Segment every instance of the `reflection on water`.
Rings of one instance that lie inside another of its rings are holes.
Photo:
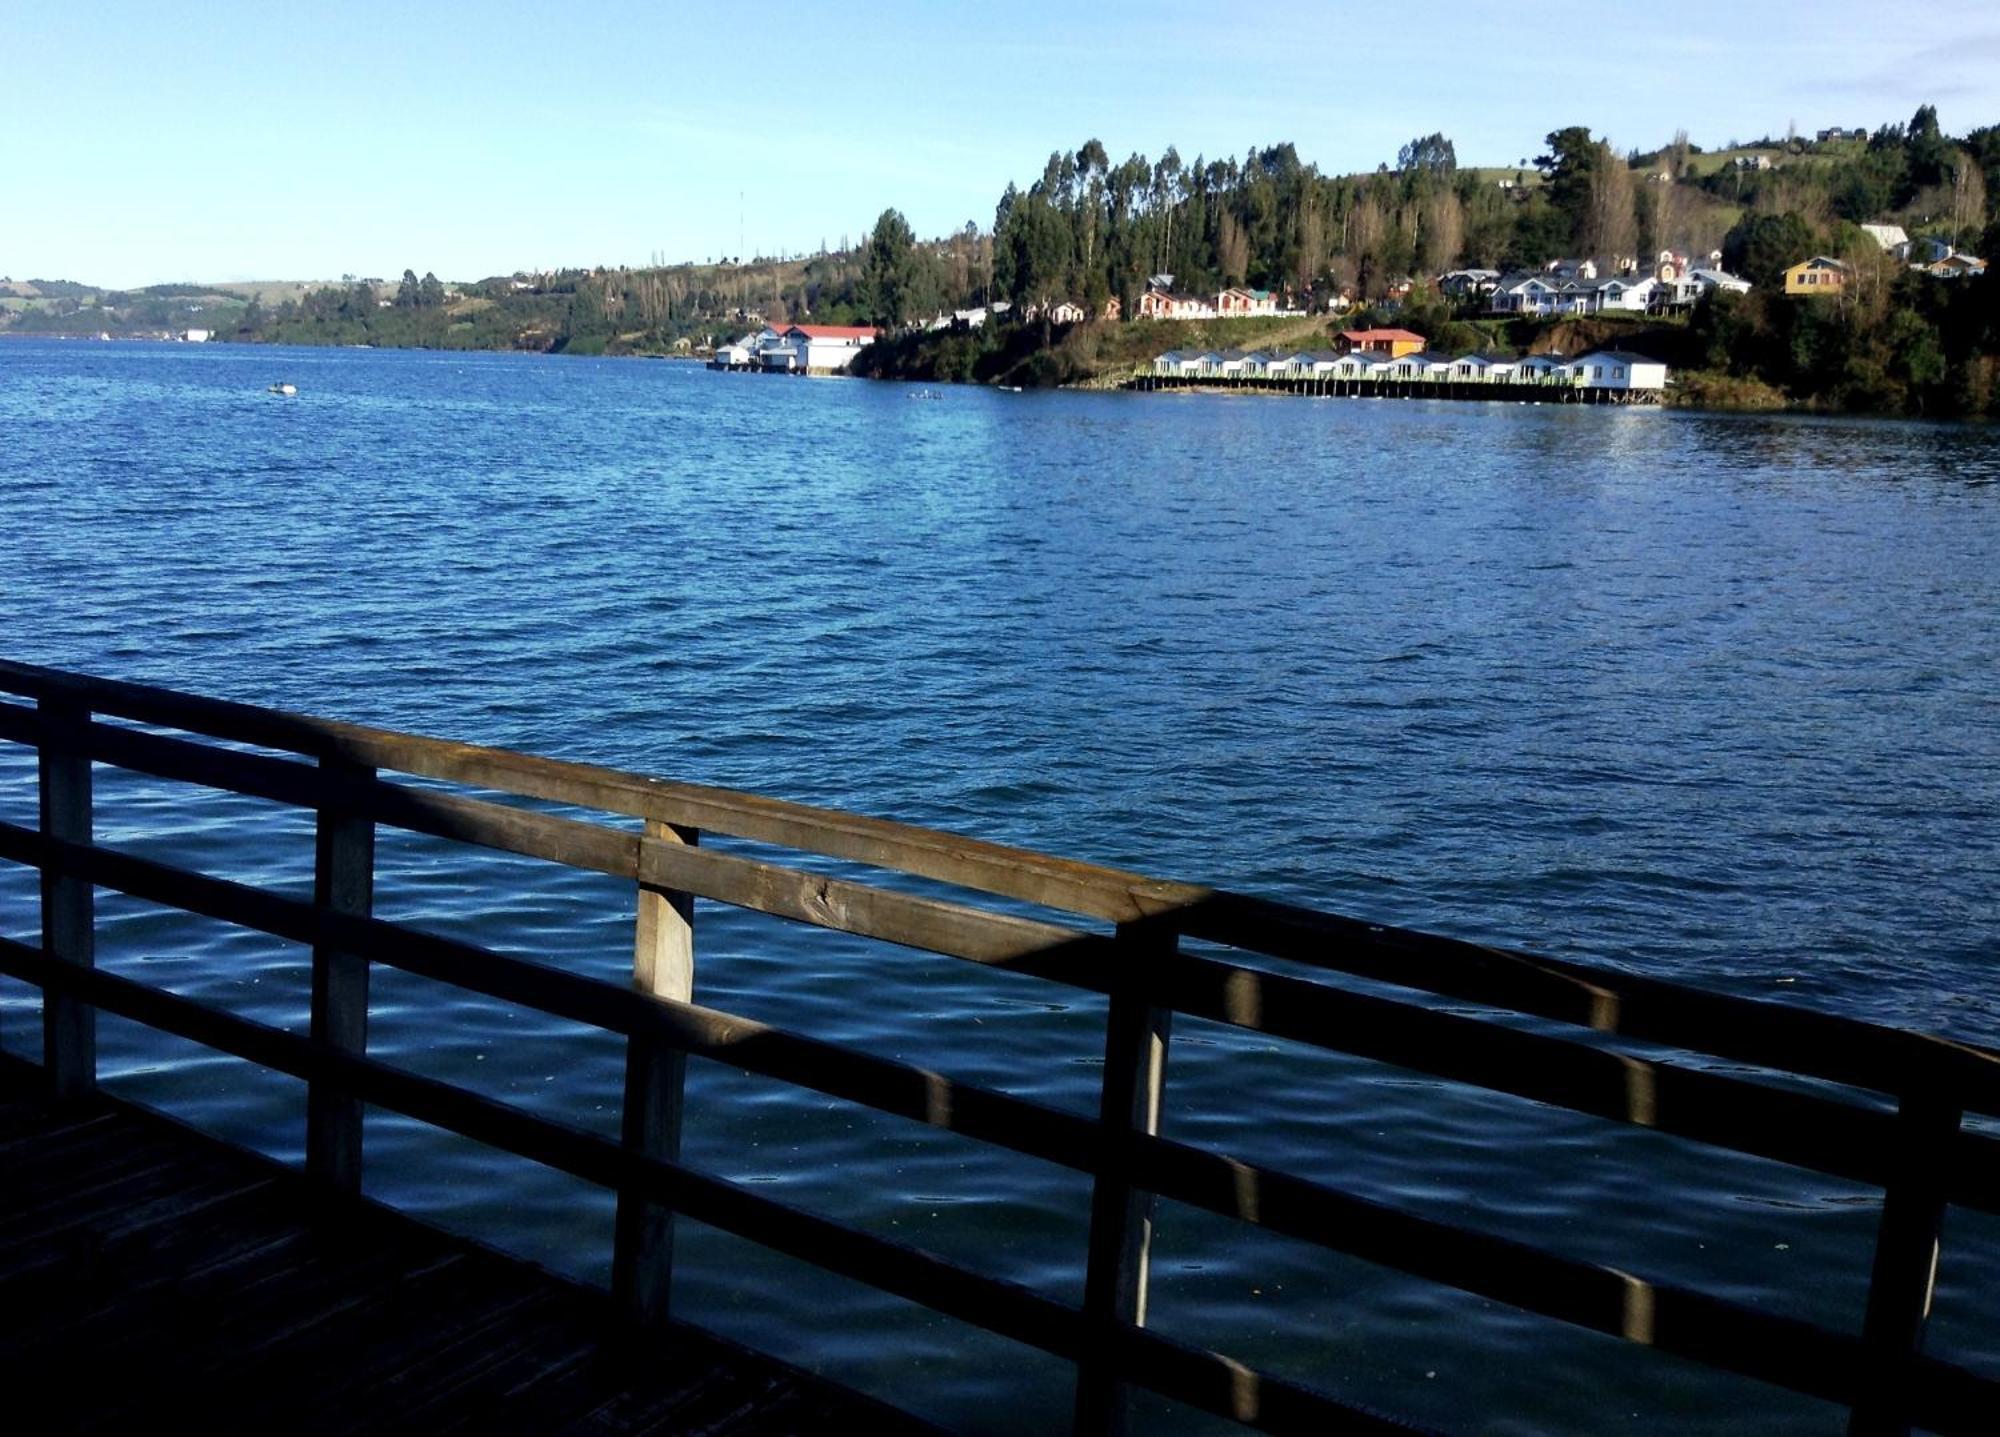
[[[0,346],[0,629],[10,656],[825,803],[1991,1042],[2000,1041],[2000,906],[1991,887],[2000,801],[1999,446],[1969,427],[1510,406],[952,391],[916,406],[896,386],[781,382],[672,365],[482,356],[15,343]],[[1175,1033],[1167,1132],[1489,1230],[1850,1329],[1858,1325],[1874,1196],[1850,1185],[1189,1020]],[[1815,1405],[1169,1205],[1160,1216],[1155,1323],[1361,1400],[1465,1431],[1824,1431],[1834,1419]],[[1077,1175],[702,1062],[694,1064],[688,1155],[723,1176],[1068,1299],[1078,1292],[1087,1200]],[[1102,1010],[1087,994],[702,905],[697,996],[707,1002],[1084,1112],[1094,1107]],[[978,1431],[1060,1427],[1068,1402],[1061,1365],[695,1227],[677,1272],[686,1314]],[[611,1132],[621,1054],[603,1035],[385,971],[374,989],[374,1051],[528,1107]],[[633,896],[607,880],[385,836],[382,912],[615,980],[629,962]],[[367,1133],[374,1191],[578,1274],[605,1275],[610,1205],[600,1193],[379,1113]],[[305,956],[293,947],[106,896],[105,965],[271,1023],[304,1026]],[[296,816],[106,775],[102,832],[147,854],[295,892],[309,880],[310,836]],[[102,1056],[114,1086],[295,1159],[303,1130],[296,1084],[110,1020]],[[2000,1370],[1995,1224],[1953,1220],[1933,1351]],[[36,897],[27,874],[0,864],[0,929],[33,933]],[[33,822],[31,769],[1,753],[0,819]],[[1,985],[0,1045],[32,1043],[31,998]],[[283,404],[262,392],[278,367],[302,391]]]

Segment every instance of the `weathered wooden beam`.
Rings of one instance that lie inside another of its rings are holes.
[[[1878,1230],[1862,1339],[1867,1355],[1863,1392],[1849,1415],[1848,1437],[1906,1437],[1913,1425],[1916,1388],[1911,1360],[1920,1356],[1934,1293],[1943,1218],[1948,1198],[1948,1171],[1964,1113],[1953,1100],[1933,1091],[1917,1088],[1903,1098],[1897,1117],[1898,1155],[1895,1174],[1887,1188]]]
[[[1093,1187],[1083,1307],[1086,1347],[1078,1362],[1073,1429],[1079,1433],[1121,1433],[1125,1428],[1127,1400],[1116,1357],[1119,1329],[1146,1325],[1154,1196],[1135,1182],[1135,1138],[1159,1132],[1172,1013],[1156,996],[1161,966],[1173,956],[1178,939],[1171,926],[1157,920],[1121,925],[1116,940],[1116,966],[1109,1000],[1099,1122],[1102,1147]]]
[[[314,905],[321,912],[367,918],[372,913],[375,826],[365,815],[328,804],[319,808],[316,821]],[[312,947],[311,1042],[335,1051],[360,1055],[367,1050],[369,960],[364,952],[323,941]],[[312,1080],[308,1090],[306,1158],[308,1173],[340,1191],[358,1194],[362,1184],[363,1106],[358,1098],[339,1089],[330,1078]],[[372,770],[335,757],[322,760],[323,769],[359,784],[373,778]]]
[[[40,832],[52,839],[84,845],[92,842],[92,764],[78,742],[89,719],[87,708],[65,697],[45,697],[37,704],[41,730],[38,789]],[[52,1091],[58,1100],[79,1100],[95,1090],[96,1021],[94,1009],[67,993],[43,993],[43,1060]],[[60,864],[43,863],[40,881],[43,950],[51,959],[83,970],[94,966],[94,887],[88,878]]]
[[[684,1111],[686,1052],[655,1027],[628,1036],[621,1139],[626,1150],[669,1162],[679,1161]],[[618,1191],[613,1262],[613,1294],[628,1315],[644,1323],[662,1323],[669,1314],[673,1250],[673,1210],[629,1184]],[[694,988],[694,895],[641,883],[638,890],[633,985],[640,995],[681,1004],[692,1004]],[[645,836],[656,843],[698,845],[699,833],[649,819]]]

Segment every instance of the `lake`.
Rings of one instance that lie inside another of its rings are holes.
[[[491,355],[16,341],[0,343],[0,648],[7,657],[796,799],[1996,1044],[2000,1039],[2000,435],[1975,427],[1640,410],[1219,395],[1023,394],[716,374],[687,364]],[[1380,1199],[1732,1297],[1858,1331],[1879,1191],[1191,1021],[1176,1027],[1165,1130]],[[1167,1205],[1155,1248],[1152,1324],[1367,1403],[1468,1432],[1826,1432],[1838,1419],[1821,1405]],[[1071,1300],[1080,1294],[1088,1188],[1075,1174],[697,1062],[685,1153],[704,1169]],[[1079,1111],[1095,1110],[1102,1008],[1069,990],[703,905],[697,921],[699,1000]],[[1064,1366],[703,1228],[683,1227],[676,1283],[683,1315],[968,1430],[1033,1433],[1067,1421]],[[619,883],[384,835],[377,912],[614,979],[629,971],[633,894]],[[620,1095],[621,1048],[606,1037],[378,968],[371,1052],[608,1132]],[[594,1190],[394,1117],[370,1114],[368,1186],[403,1207],[596,1281],[609,1272],[610,1200]],[[307,962],[300,948],[100,894],[100,963],[263,1021],[304,1028]],[[266,807],[112,774],[101,779],[101,837],[230,877],[310,892],[309,828]],[[99,1056],[107,1086],[289,1159],[301,1154],[303,1097],[291,1081],[106,1017]],[[2000,1373],[2000,1221],[1951,1214],[1930,1352]],[[32,761],[0,744],[0,819],[34,823]],[[35,937],[33,875],[0,864],[0,932]],[[35,1052],[32,991],[0,982],[0,1047]],[[1183,1412],[1143,1407],[1141,1430],[1200,1430]]]

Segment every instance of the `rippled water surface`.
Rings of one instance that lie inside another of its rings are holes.
[[[918,404],[904,387],[710,374],[693,366],[515,356],[0,343],[0,651],[11,657],[837,806],[1986,1042],[2000,1042],[2000,436],[1977,428],[1492,405],[952,391]],[[1857,1330],[1879,1192],[1189,1020],[1176,1028],[1166,1131],[1424,1212]],[[1836,1431],[1829,1408],[1167,1205],[1156,1242],[1153,1324],[1357,1399],[1478,1432]],[[686,1153],[708,1170],[1073,1301],[1078,1295],[1088,1190],[1074,1174],[697,1062]],[[1068,990],[704,905],[697,916],[700,1000],[1081,1111],[1095,1105],[1102,1009]],[[1061,1425],[1068,1392],[1058,1363],[696,1227],[683,1233],[676,1299],[685,1314],[963,1427],[1006,1433]],[[615,882],[384,835],[378,911],[613,979],[629,966],[634,895]],[[388,1059],[613,1132],[622,1055],[607,1037],[378,969],[370,1045]],[[597,1281],[608,1269],[610,1205],[599,1193],[402,1120],[370,1115],[369,1186],[401,1204]],[[304,1028],[307,955],[295,947],[102,894],[100,962],[261,1020]],[[297,815],[103,774],[103,837],[226,876],[309,892],[312,839]],[[302,1147],[302,1095],[292,1082],[106,1018],[100,1059],[111,1086],[289,1158]],[[2000,1223],[1952,1215],[1931,1350],[2000,1374]],[[25,871],[0,864],[0,931],[31,938],[37,899]],[[33,823],[32,765],[0,745],[0,819]],[[0,983],[0,1045],[33,1051],[32,993]],[[1148,1406],[1144,1426],[1192,1429],[1187,1414]]]

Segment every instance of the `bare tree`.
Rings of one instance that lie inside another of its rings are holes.
[[[1600,142],[1590,177],[1588,216],[1585,237],[1587,251],[1614,259],[1635,254],[1636,248],[1636,223],[1630,167],[1607,143]]]

